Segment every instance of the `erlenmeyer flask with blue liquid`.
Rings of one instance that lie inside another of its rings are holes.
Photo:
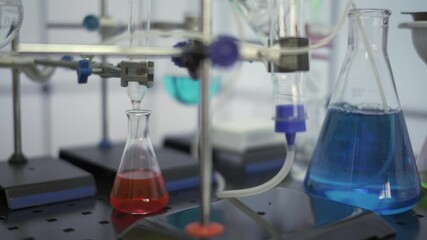
[[[393,214],[403,212],[414,207],[421,197],[421,187],[416,165],[403,114],[399,102],[387,53],[387,44],[388,22],[391,11],[383,9],[354,9],[349,14],[349,34],[347,54],[335,89],[328,107],[327,114],[304,181],[306,191],[313,195],[330,199],[377,212],[381,214]]]

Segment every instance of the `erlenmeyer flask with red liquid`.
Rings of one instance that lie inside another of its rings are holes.
[[[125,113],[128,115],[129,127],[128,139],[123,153],[119,169],[116,176],[110,197],[110,202],[113,208],[119,211],[132,214],[148,214],[157,212],[163,209],[167,205],[169,198],[163,178],[148,133],[148,120],[151,112],[146,110],[130,110]]]

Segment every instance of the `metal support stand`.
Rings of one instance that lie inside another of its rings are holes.
[[[12,68],[13,90],[14,131],[14,153],[8,162],[0,162],[0,212],[24,208],[94,196],[96,191],[93,177],[88,173],[69,164],[58,160],[47,157],[28,161],[25,157],[22,150],[21,125],[20,104],[20,72],[17,68]],[[16,53],[17,49],[18,40],[16,37],[12,42],[12,51]]]
[[[106,78],[101,79],[101,112],[102,124],[101,122],[102,130],[102,137],[101,141],[98,146],[99,148],[104,149],[108,149],[112,147],[112,142],[110,141],[108,129],[109,124],[108,119],[108,82]],[[100,3],[101,8],[100,17],[101,19],[107,17],[107,1],[105,0],[101,0]],[[101,28],[101,37],[102,41],[106,40],[106,34]],[[101,59],[102,64],[106,64],[107,60],[106,56],[102,56]]]
[[[211,192],[211,180],[212,162],[212,150],[210,140],[209,97],[209,81],[210,61],[206,59],[201,64],[199,72],[201,83],[201,87],[200,91],[201,95],[201,106],[199,107],[200,117],[200,157],[201,189],[201,223],[205,226],[209,224]],[[201,31],[204,37],[205,42],[210,37],[211,31],[211,0],[201,0]]]
[[[200,134],[199,138],[200,142],[200,161],[201,185],[201,223],[204,225],[208,225],[209,223],[211,192],[212,159],[212,149],[210,140],[210,136],[209,99],[209,73],[210,63],[208,60],[204,60],[200,69],[201,84],[201,88],[200,90],[201,94],[200,119]]]
[[[200,145],[200,159],[199,157],[201,183],[200,187],[201,201],[201,205],[200,210],[201,214],[199,223],[195,222],[187,225],[186,230],[191,235],[204,238],[213,237],[222,234],[224,231],[224,226],[218,223],[210,222],[211,183],[212,173],[212,148],[210,140],[210,107],[209,101],[210,59],[204,59],[200,65],[198,73],[201,82],[200,89],[201,102],[198,109],[199,111],[199,119],[200,133],[199,137]],[[205,44],[208,43],[211,33],[211,18],[212,4],[211,0],[201,0],[201,23],[200,30],[203,35],[203,40]]]
[[[13,93],[13,97],[14,129],[14,154],[10,157],[9,162],[11,164],[22,164],[27,162],[26,158],[22,152],[21,126],[20,105],[20,78],[19,74],[20,74],[18,69],[12,69]],[[12,42],[12,51],[16,53],[18,41],[18,37],[17,36]]]

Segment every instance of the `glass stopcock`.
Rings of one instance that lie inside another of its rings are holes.
[[[400,106],[386,49],[388,23],[390,11],[383,9],[355,9],[349,12],[349,42],[348,51],[338,81],[327,110],[327,114],[304,181],[306,191],[312,195],[326,198],[374,211],[380,214],[395,214],[411,209],[420,200],[421,188],[417,168],[404,117]]]
[[[116,176],[110,197],[110,202],[113,208],[119,211],[134,214],[148,214],[157,212],[165,208],[168,203],[169,198],[165,183],[156,158],[148,133],[148,120],[150,115],[150,111],[140,110],[130,110],[126,112],[128,117],[129,125],[129,133],[125,148],[122,157],[119,169]]]

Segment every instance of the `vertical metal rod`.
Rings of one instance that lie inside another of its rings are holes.
[[[13,103],[14,135],[14,153],[10,159],[9,158],[9,163],[14,164],[18,164],[27,162],[22,152],[21,124],[20,103],[20,81],[19,70],[12,68],[12,79]],[[18,35],[12,42],[12,51],[15,52],[17,51],[18,39]]]
[[[52,93],[51,92],[51,88],[52,84],[49,82],[45,82],[40,88],[42,99],[42,106],[41,110],[42,116],[42,126],[44,137],[44,144],[45,154],[55,154],[52,149],[53,149],[52,121],[52,116],[51,97]],[[47,19],[49,15],[48,6],[47,0],[41,0],[39,4],[40,4],[41,13],[39,17],[40,24],[39,25],[40,37],[40,41],[44,43],[48,43],[48,28],[46,28],[47,24]]]
[[[102,79],[101,84],[101,104],[102,132],[101,147],[103,147],[108,148],[110,142],[109,138],[108,125],[109,125],[108,118],[108,108],[107,104],[108,100],[108,83],[107,79]],[[100,17],[101,19],[107,17],[107,1],[105,0],[101,0],[100,3]],[[101,33],[101,37],[102,41],[106,40],[106,34],[102,28],[100,29]],[[104,65],[107,61],[107,60],[106,56],[102,56],[101,61]]]
[[[102,121],[102,142],[108,142],[109,140],[109,135],[108,128],[109,124],[108,119],[108,108],[107,104],[108,100],[108,84],[107,79],[103,78],[101,82],[101,101]],[[102,63],[106,63],[106,58],[104,55],[101,59]]]
[[[211,192],[212,158],[212,150],[210,140],[210,128],[209,105],[209,80],[210,60],[204,59],[200,67],[199,73],[201,84],[200,92],[201,96],[201,104],[199,108],[200,114],[200,163],[201,185],[201,224],[205,226],[209,224]],[[204,38],[206,44],[211,34],[211,0],[201,0],[201,28],[200,28]]]
[[[13,92],[13,101],[14,123],[14,152],[17,156],[22,154],[21,133],[21,126],[20,105],[20,82],[19,71],[16,69],[12,69]],[[18,42],[17,44],[17,39],[15,38],[12,42],[12,51],[16,51]]]
[[[101,17],[106,17],[107,15],[107,1],[105,0],[101,0],[100,3],[100,11],[101,9],[100,13]]]

